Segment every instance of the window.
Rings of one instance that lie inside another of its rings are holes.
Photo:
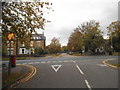
[[[38,38],[41,39],[41,37]]]
[[[7,52],[9,56],[11,54],[12,56],[14,52],[14,48],[11,48],[11,52],[10,53],[10,48],[7,48]]]
[[[32,40],[30,45],[32,48],[33,44],[33,43]]]
[[[11,42],[11,47],[14,47],[14,42]],[[7,43],[7,47],[10,47],[10,43]]]
[[[38,37],[35,37],[35,39],[38,39]]]

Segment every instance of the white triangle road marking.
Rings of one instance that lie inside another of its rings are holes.
[[[51,65],[54,71],[57,72],[60,68],[62,65]],[[58,68],[55,68],[56,67]]]

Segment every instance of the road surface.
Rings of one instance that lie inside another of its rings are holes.
[[[90,90],[91,90],[94,88],[118,88],[118,70],[114,68],[109,67],[103,64],[102,61],[106,59],[118,59],[118,57],[114,56],[75,56],[63,55],[63,56],[56,58],[41,59],[33,60],[21,60],[17,61],[17,63],[22,64],[28,64],[33,66],[36,67],[37,71],[36,73],[31,79],[24,83],[17,85],[17,88],[87,88]]]

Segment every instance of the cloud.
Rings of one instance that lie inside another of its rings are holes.
[[[101,28],[99,28],[105,32],[106,32],[106,28],[112,21],[116,21],[118,17],[118,1],[120,0],[48,0],[49,2],[53,2],[53,6],[54,12],[52,12],[48,15],[46,15],[46,19],[47,17],[50,21],[51,19],[51,23],[46,24],[45,30],[45,34],[47,38],[46,42],[48,46],[48,44],[50,44],[52,38],[55,37],[60,38],[60,41],[62,45],[66,45],[68,41],[68,39],[70,35],[77,26],[84,22],[91,20],[95,20],[99,22],[100,22]]]

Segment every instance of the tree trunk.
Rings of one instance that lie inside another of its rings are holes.
[[[19,49],[18,48],[18,40],[16,40],[16,56],[18,56]]]

